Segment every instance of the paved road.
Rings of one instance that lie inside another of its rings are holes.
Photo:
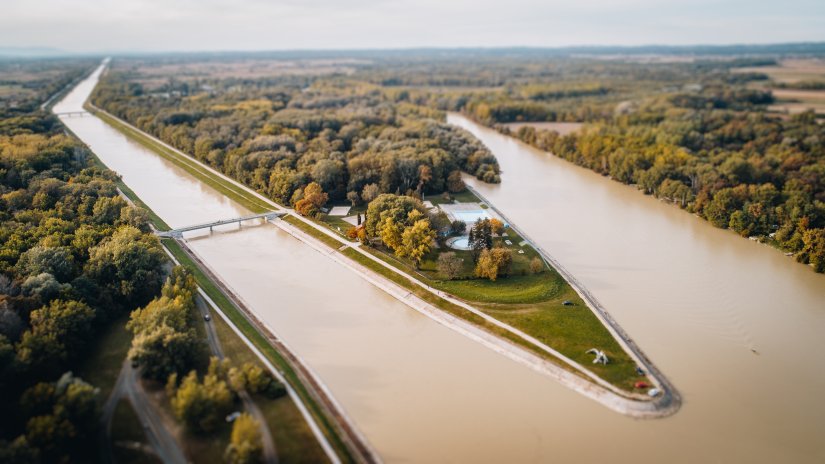
[[[114,462],[111,445],[111,423],[117,403],[123,398],[130,402],[141,424],[149,442],[155,453],[162,462],[176,464],[186,464],[187,460],[175,437],[169,432],[154,405],[147,397],[146,393],[138,379],[138,371],[132,367],[130,361],[125,359],[115,385],[112,392],[104,405],[102,417],[103,436],[105,441],[102,458],[104,462]]]
[[[238,394],[243,404],[245,410],[254,418],[258,421],[263,445],[263,454],[264,462],[271,464],[278,464],[278,457],[274,442],[265,417],[260,409],[246,390],[241,390]],[[208,344],[213,355],[220,359],[224,359],[225,356],[219,339],[213,323],[204,319],[205,330],[207,335]],[[197,307],[202,317],[210,313],[209,306],[199,294],[196,298]]]

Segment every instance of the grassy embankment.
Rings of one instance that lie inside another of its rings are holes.
[[[105,402],[111,393],[131,344],[132,334],[125,327],[129,315],[124,315],[110,323],[107,329],[93,341],[88,355],[78,368],[77,375],[100,390],[99,397],[101,403]],[[142,446],[149,446],[142,426],[127,399],[121,399],[117,404],[112,421],[111,437],[112,443],[112,452],[117,462],[131,463],[146,462],[159,462],[153,454],[148,454]]]
[[[608,382],[622,389],[632,391],[634,382],[638,379],[633,361],[615,340],[607,329],[570,286],[555,270],[549,268],[537,275],[523,275],[531,259],[539,254],[528,245],[518,247],[522,239],[509,229],[507,238],[514,244],[509,246],[514,252],[513,275],[494,282],[468,278],[450,281],[442,280],[435,269],[436,251],[428,255],[419,269],[385,251],[363,247],[370,253],[389,264],[399,267],[425,284],[449,293],[472,304],[484,312],[529,334],[568,357],[587,367]],[[272,210],[270,205],[223,178],[210,172],[188,157],[171,150],[103,113],[97,113],[100,117],[128,136],[189,172],[196,177],[252,211],[258,212]],[[348,249],[343,254],[379,272],[433,304],[510,340],[554,362],[558,362],[554,357],[521,338],[486,323],[479,317],[436,296],[354,250]],[[296,218],[286,217],[287,221],[331,247],[340,248],[342,243]],[[592,356],[585,353],[590,347],[604,350],[611,362],[607,365],[592,365]],[[344,232],[344,222],[337,218],[327,223],[318,220],[313,222],[339,234],[338,227]],[[472,276],[472,263],[468,252],[457,252],[465,261],[464,276]],[[479,201],[471,192],[463,192],[455,197],[460,201]],[[427,198],[435,204],[445,202],[441,197]],[[562,306],[564,300],[570,300],[574,306]],[[517,249],[524,249],[524,255],[517,254]]]
[[[261,213],[273,210],[271,206],[246,190],[203,167],[199,162],[180,155],[167,147],[149,138],[105,113],[89,108],[96,116],[141,145],[188,172],[192,176],[245,207],[253,213]]]
[[[322,462],[326,460],[325,454],[306,425],[302,415],[295,405],[287,395],[275,400],[259,395],[252,396],[266,418],[281,462],[302,463],[311,463]],[[224,353],[231,360],[238,365],[248,362],[255,364],[262,368],[266,369],[259,359],[220,317],[215,317],[212,322],[220,339]]]

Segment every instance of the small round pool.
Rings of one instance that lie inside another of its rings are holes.
[[[448,240],[446,245],[451,248],[459,250],[470,250],[469,241],[469,236],[461,236],[457,237]]]

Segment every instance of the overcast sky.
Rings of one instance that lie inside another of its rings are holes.
[[[0,5],[0,47],[51,47],[77,52],[313,49],[502,46],[628,45],[657,44],[714,44],[825,41],[825,0],[497,0],[73,0],[1,0]]]

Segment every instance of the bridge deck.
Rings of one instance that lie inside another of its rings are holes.
[[[74,117],[76,116],[81,117],[86,116],[92,114],[86,111],[69,111],[67,112],[55,112],[54,114],[59,117],[61,116],[70,117]]]
[[[234,218],[215,221],[207,223],[193,225],[179,228],[167,231],[162,231],[155,233],[160,237],[180,237],[185,232],[208,228],[211,229],[218,226],[246,221],[256,219],[263,218],[268,220],[285,215],[285,212],[277,211],[268,211],[270,212],[256,214]]]

